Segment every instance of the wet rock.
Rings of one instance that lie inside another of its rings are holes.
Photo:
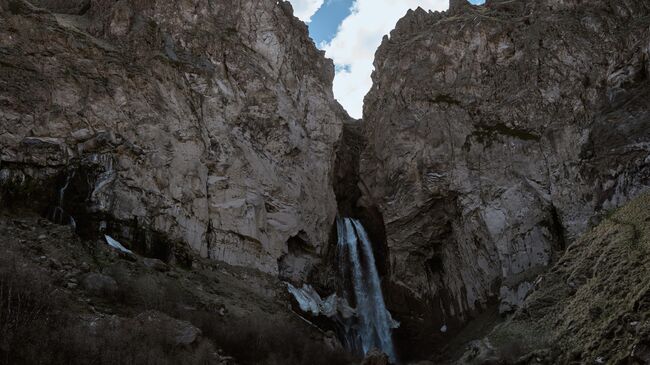
[[[372,349],[374,350],[369,351],[360,365],[390,365],[389,356],[384,353],[376,349]]]
[[[302,311],[306,313],[309,313],[314,316],[322,315],[329,318],[339,317],[345,319],[350,318],[356,314],[355,310],[351,307],[345,298],[341,298],[335,293],[323,300],[321,297],[311,285],[304,284],[302,288],[297,288],[287,282],[288,291],[290,292]]]

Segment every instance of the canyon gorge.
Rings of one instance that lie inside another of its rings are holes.
[[[351,119],[331,93],[335,66],[315,44],[287,1],[265,0],[0,0],[0,251],[0,363],[377,364],[650,364],[650,91],[650,0],[488,0],[483,6],[452,0],[446,12],[409,11],[383,40],[375,56],[372,88],[365,98],[362,120]],[[24,289],[29,314],[13,320],[2,311],[18,300],[7,294],[33,279],[41,284]],[[43,341],[17,329],[38,322],[39,333],[53,326],[78,337]],[[119,330],[143,335],[120,356]],[[56,301],[40,305],[43,290]],[[48,320],[33,320],[46,311]]]

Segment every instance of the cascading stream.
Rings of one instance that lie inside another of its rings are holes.
[[[349,342],[359,343],[359,349],[365,355],[375,347],[387,354],[392,362],[396,363],[396,356],[392,340],[391,329],[397,327],[386,307],[381,289],[381,285],[371,244],[367,234],[361,223],[357,220],[349,218],[338,218],[337,222],[339,255],[339,264],[343,273],[350,272],[354,295],[356,300],[356,306],[359,322],[356,328],[355,339]]]

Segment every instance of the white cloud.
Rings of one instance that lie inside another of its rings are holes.
[[[351,14],[342,22],[334,39],[329,43],[320,45],[326,52],[328,57],[332,58],[337,66],[337,71],[334,83],[334,95],[352,117],[361,118],[364,97],[372,85],[371,76],[373,69],[374,54],[384,35],[389,33],[394,27],[399,19],[405,15],[408,9],[414,9],[419,6],[426,10],[444,10],[448,8],[449,0],[355,0]]]
[[[311,17],[318,11],[323,4],[325,0],[289,0],[294,10],[294,15],[306,23],[308,23],[311,21]]]

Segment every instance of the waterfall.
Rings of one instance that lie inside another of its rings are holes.
[[[66,175],[66,179],[64,185],[59,189],[58,200],[58,204],[53,210],[50,219],[55,223],[65,225],[69,225],[76,229],[76,223],[73,217],[68,215],[66,222],[66,213],[63,208],[63,205],[65,196],[65,192],[69,185],[71,180],[75,177],[75,172],[73,171]]]
[[[364,355],[374,348],[381,350],[389,356],[391,362],[396,363],[396,358],[391,333],[392,328],[397,327],[386,307],[381,289],[381,285],[371,244],[367,234],[361,223],[357,220],[349,218],[338,218],[337,223],[339,262],[341,272],[344,276],[349,273],[356,303],[356,309],[358,316],[358,324],[356,328],[355,338],[352,342],[358,344],[358,348]]]

